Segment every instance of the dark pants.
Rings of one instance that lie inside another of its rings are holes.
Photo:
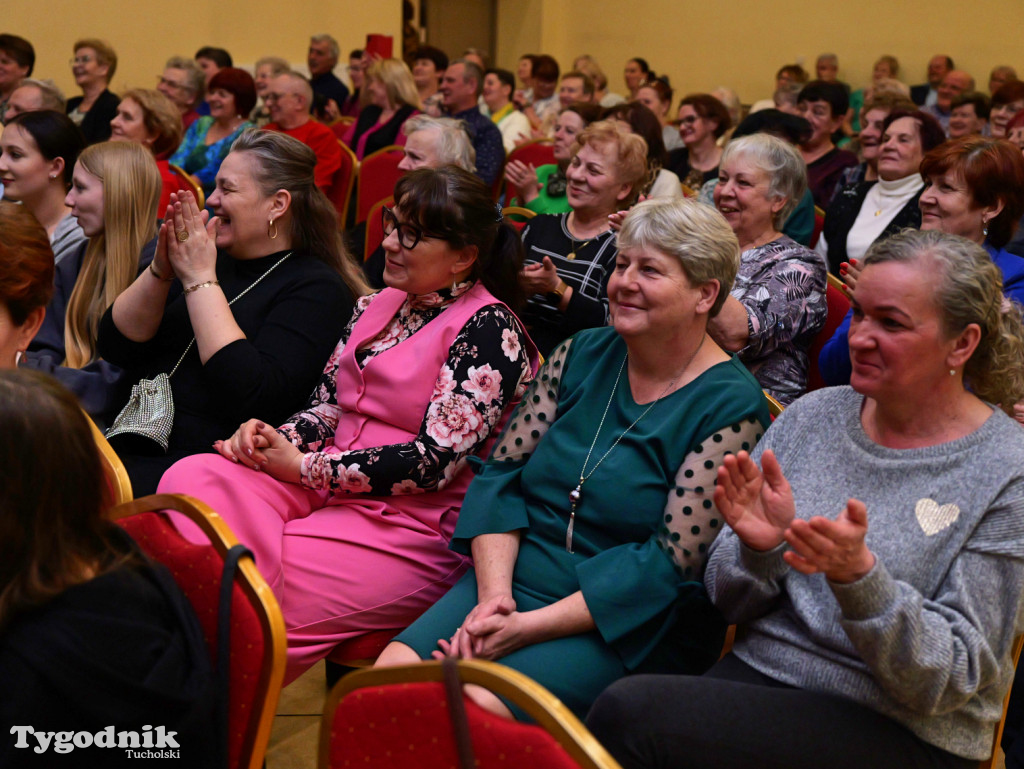
[[[769,679],[730,654],[700,677],[656,675],[626,677],[608,688],[596,701],[587,718],[588,727],[625,769],[712,767],[716,769],[889,769],[968,769],[979,762],[957,757],[926,743],[898,723],[870,709],[842,698],[794,688]]]

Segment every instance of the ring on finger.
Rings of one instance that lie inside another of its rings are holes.
[[[176,232],[176,239],[180,242],[185,243],[189,238],[189,233],[184,230]]]

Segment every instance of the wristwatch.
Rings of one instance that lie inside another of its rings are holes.
[[[555,289],[548,293],[558,296],[559,302],[563,297],[565,292],[568,288],[567,284],[562,280],[560,278],[558,284]]]

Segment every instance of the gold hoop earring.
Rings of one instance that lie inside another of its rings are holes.
[[[275,220],[271,217],[268,221],[268,237],[271,239],[275,239],[278,237],[278,233]]]

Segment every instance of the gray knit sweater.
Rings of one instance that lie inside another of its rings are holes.
[[[990,754],[994,725],[1001,715],[1003,697],[1013,675],[1010,646],[1022,627],[1021,596],[1024,591],[1024,430],[998,410],[976,431],[962,439],[924,449],[896,450],[878,446],[863,432],[859,416],[862,397],[848,387],[819,390],[800,399],[784,412],[757,446],[754,459],[770,447],[776,454],[794,492],[797,515],[805,519],[818,515],[835,518],[851,496],[866,502],[868,516],[867,544],[876,557],[874,570],[854,584],[830,584],[823,575],[803,576],[782,560],[783,546],[764,553],[748,549],[729,528],[714,541],[705,577],[708,592],[730,622],[742,626],[734,650],[738,657],[769,677],[805,689],[842,695],[872,708],[907,726],[923,740],[962,757],[981,760]]]

